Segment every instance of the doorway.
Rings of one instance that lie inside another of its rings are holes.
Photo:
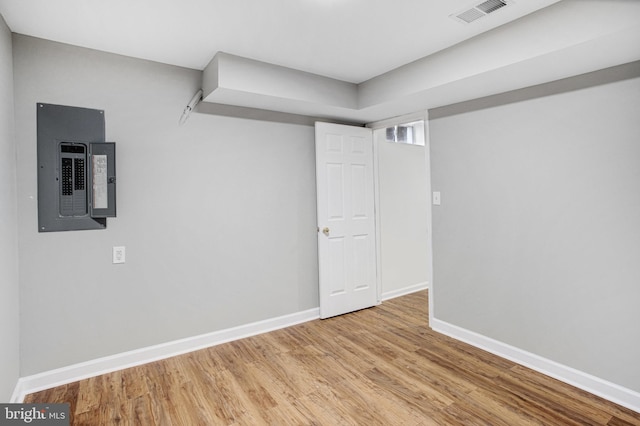
[[[424,116],[414,116],[374,123],[367,128],[316,123],[316,167],[318,190],[318,239],[320,278],[320,309],[322,319],[374,305],[384,300],[428,288],[431,281],[431,240],[430,179],[428,155],[428,141]],[[364,190],[366,194],[350,194],[353,186],[349,177],[352,173],[351,163],[343,157],[327,161],[326,150],[345,152],[352,148],[349,144],[354,141],[371,156],[372,166],[366,166],[359,158],[357,162],[358,175],[366,178],[369,182]],[[347,235],[342,230],[343,225],[337,223],[352,215],[350,200],[355,197],[360,200],[360,205],[368,210],[356,212],[360,219],[374,219],[374,228],[363,233]],[[327,186],[333,186],[334,195],[330,195]],[[369,137],[371,145],[363,141]]]

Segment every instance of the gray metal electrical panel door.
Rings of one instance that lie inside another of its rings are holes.
[[[109,142],[104,143],[94,143],[90,144],[91,171],[89,175],[92,180],[90,206],[90,216],[94,218],[116,217],[116,197],[115,152],[115,143]]]
[[[116,195],[115,142],[105,142],[105,128],[104,111],[92,109],[37,103],[38,209],[38,231],[43,232],[98,229],[106,228],[106,218],[116,216]]]

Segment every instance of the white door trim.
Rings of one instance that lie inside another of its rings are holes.
[[[374,201],[375,223],[375,233],[376,237],[375,244],[376,259],[375,260],[377,273],[376,274],[377,298],[377,303],[378,305],[382,303],[382,285],[381,248],[381,218],[380,214],[381,210],[380,205],[380,192],[379,169],[379,146],[375,138],[372,134],[373,152],[373,163],[374,185]]]
[[[427,109],[423,112],[425,139],[425,153],[426,175],[427,196],[429,201],[427,204],[427,254],[429,309],[429,324],[432,325],[434,318],[434,281],[433,258],[433,203],[432,194],[433,192],[431,176],[431,165],[429,127],[429,114]]]

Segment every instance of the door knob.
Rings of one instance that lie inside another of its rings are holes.
[[[326,228],[323,228],[322,232],[326,235],[328,236],[330,232],[330,229],[328,227],[324,227]]]

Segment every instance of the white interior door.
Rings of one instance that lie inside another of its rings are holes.
[[[373,152],[372,130],[365,128],[323,123],[316,123],[316,158],[319,270],[320,318],[325,318],[369,307],[378,303],[376,259]]]

